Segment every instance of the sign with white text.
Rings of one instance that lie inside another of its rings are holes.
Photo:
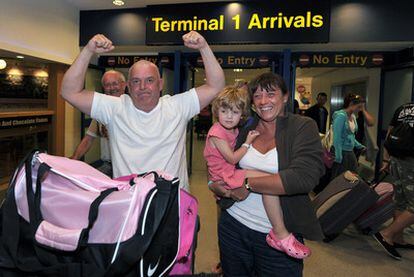
[[[314,53],[296,53],[293,55],[294,59],[299,67],[371,67],[382,66],[385,62],[386,53],[360,52],[318,52]]]

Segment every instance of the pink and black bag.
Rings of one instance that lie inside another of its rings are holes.
[[[169,274],[174,276],[179,275],[189,275],[193,273],[194,269],[194,255],[197,239],[197,233],[199,229],[198,208],[198,202],[193,196],[181,188],[179,194],[179,211],[180,215],[179,228],[179,237],[180,245],[177,257],[174,266]],[[137,177],[137,174],[133,174],[128,176],[124,176],[116,179],[117,180],[122,180],[126,181],[131,180]]]
[[[180,251],[180,227],[183,219],[180,206],[179,180],[166,174],[153,172],[122,180],[113,180],[83,162],[37,152],[29,154],[17,169],[10,183],[6,198],[1,208],[0,271],[5,276],[166,276],[178,262],[177,258]]]

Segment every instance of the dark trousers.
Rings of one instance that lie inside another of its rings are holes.
[[[356,171],[358,167],[358,163],[355,155],[353,151],[342,151],[342,163],[340,163],[334,162],[332,167],[331,180],[348,170],[353,172],[357,172]]]
[[[267,243],[265,239],[267,234],[261,233],[250,229],[236,220],[225,211],[222,211],[219,223],[218,230],[220,253],[221,262],[224,276],[258,276],[262,277],[271,276],[279,276],[288,277],[302,276],[303,266],[303,261],[296,259],[290,257],[284,253],[271,248]]]

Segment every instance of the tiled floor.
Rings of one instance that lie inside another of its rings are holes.
[[[307,242],[311,247],[313,252],[312,256],[305,261],[305,265],[304,276],[351,276],[355,277],[360,276],[376,276],[374,277],[390,276],[397,277],[414,276],[414,250],[400,250],[403,257],[402,261],[397,261],[387,256],[370,236],[362,235],[351,227],[335,240],[329,244],[321,242]],[[204,146],[204,141],[200,140],[194,140],[193,172],[190,179],[191,189],[191,193],[196,196],[199,202],[199,211],[201,223],[201,228],[198,238],[198,247],[196,253],[196,272],[210,272],[212,268],[218,260],[217,231],[216,233],[217,216],[216,205],[212,195],[207,188],[206,182],[207,182],[205,161],[202,157],[202,150]],[[414,243],[414,235],[410,233],[408,239]]]

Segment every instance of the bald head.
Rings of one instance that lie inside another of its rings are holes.
[[[136,69],[146,68],[149,70],[153,72],[156,74],[158,79],[162,78],[160,76],[158,67],[153,63],[149,61],[145,60],[140,60],[136,62],[130,67],[128,74],[128,80],[130,80],[132,75],[130,74]]]
[[[128,80],[129,94],[136,108],[140,110],[145,112],[149,112],[156,107],[157,104],[160,97],[160,93],[163,87],[163,82],[160,76],[158,68],[154,63],[145,60],[141,60],[133,64],[129,71]]]
[[[108,70],[110,71],[105,72],[103,76],[102,77],[101,82],[105,93],[109,95],[116,96],[118,97],[125,93],[126,83],[125,77],[121,72],[113,70]]]

